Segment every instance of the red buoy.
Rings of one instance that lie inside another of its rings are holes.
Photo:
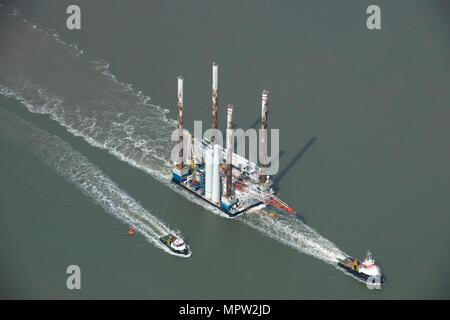
[[[128,234],[131,236],[133,236],[135,232],[133,228],[131,226],[128,231]]]

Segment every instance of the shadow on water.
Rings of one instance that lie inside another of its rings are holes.
[[[289,163],[273,180],[273,188],[277,191],[279,191],[279,187],[278,185],[281,180],[290,170],[303,156],[311,146],[315,143],[318,138],[316,137],[312,137],[297,153],[294,157]],[[304,216],[302,215],[298,212],[296,212],[295,215],[296,218],[306,224],[308,224]],[[283,154],[284,156],[285,151],[281,151],[279,156],[279,160]]]
[[[256,129],[259,123],[260,125],[261,123],[261,118],[260,116],[256,118],[253,123],[246,127],[246,130],[251,128]],[[239,127],[237,122],[235,122],[234,121],[233,126],[235,129]]]
[[[273,183],[276,187],[281,180],[290,170],[303,156],[311,146],[315,143],[318,138],[316,137],[312,137],[295,156],[289,163],[273,180]],[[281,158],[281,154],[280,152],[280,156]]]
[[[247,128],[251,128],[256,129],[256,126],[261,123],[261,117],[259,117]]]
[[[277,175],[273,181],[273,185],[274,183],[275,187],[288,172],[302,157],[311,146],[315,143],[318,138],[314,136],[314,137],[311,138],[295,156],[285,168]],[[255,120],[251,125],[247,127],[247,130],[251,128],[256,129],[257,125],[261,123],[261,117],[259,117],[255,119]],[[285,150],[281,150],[279,154],[279,157],[278,162],[285,153]]]
[[[273,180],[273,185],[275,190],[279,192],[278,184],[282,179],[291,169],[303,156],[311,146],[315,143],[318,138],[314,136],[300,149],[294,157],[288,164]],[[251,125],[246,128],[248,129],[252,128],[255,129],[261,122],[261,117],[258,117]],[[296,218],[307,224],[306,220],[304,216],[297,212],[295,213]],[[279,153],[278,161],[280,161],[281,157],[286,153],[283,149]]]
[[[311,146],[315,143],[318,138],[313,136],[297,153],[294,157],[288,164],[273,180],[273,185],[275,190],[279,192],[278,184],[282,179],[291,169],[303,156]],[[261,121],[261,117],[258,117],[251,125],[246,128],[248,129],[252,128],[255,129]],[[304,216],[297,212],[296,211],[295,217],[300,220],[307,225],[307,222]],[[279,162],[281,158],[286,152],[284,150],[280,150],[278,158]]]

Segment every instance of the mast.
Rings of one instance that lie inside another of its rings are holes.
[[[218,120],[218,64],[214,62],[212,66],[212,109],[211,113],[212,117],[212,122],[211,126],[212,130],[212,134],[211,141],[212,145],[214,145],[216,141],[215,142],[216,138],[218,125],[217,126]]]
[[[264,89],[261,95],[262,100],[261,109],[261,118],[262,122],[261,124],[260,151],[260,155],[259,164],[260,168],[259,173],[259,180],[260,184],[265,184],[267,179],[266,168],[265,168],[267,160],[267,126],[268,104],[268,96],[269,92]]]
[[[226,158],[226,197],[230,198],[231,197],[232,189],[232,163],[233,143],[232,120],[233,110],[233,106],[234,105],[230,104],[227,107],[227,126],[226,137],[227,141]]]
[[[178,157],[177,168],[182,169],[183,167],[183,79],[182,75],[177,77],[178,81],[178,133],[179,137],[178,141],[179,147],[179,152]]]

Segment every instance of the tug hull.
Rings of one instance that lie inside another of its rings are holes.
[[[160,238],[159,239],[162,244],[163,244],[173,252],[180,255],[188,256],[190,252],[189,246],[187,244],[186,247],[184,250],[175,250],[171,245],[174,239],[174,236],[169,234]]]
[[[384,278],[382,274],[380,278],[376,277],[373,277],[363,273],[359,272],[358,271],[360,265],[362,265],[362,262],[352,257],[348,257],[344,259],[339,261],[337,265],[342,269],[347,272],[351,274],[357,278],[362,282],[366,283],[369,282],[375,284],[379,283],[380,284],[384,283]]]

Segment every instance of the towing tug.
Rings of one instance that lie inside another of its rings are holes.
[[[266,174],[267,170],[265,162],[267,158],[267,120],[269,91],[262,90],[261,125],[259,140],[260,145],[259,152],[259,165],[233,152],[233,133],[232,116],[234,107],[230,103],[227,108],[226,150],[217,142],[218,86],[218,65],[213,62],[212,71],[212,134],[211,139],[199,139],[187,134],[183,127],[183,78],[179,75],[178,80],[178,158],[172,166],[172,172],[171,181],[189,191],[203,200],[219,209],[229,217],[234,217],[256,206],[268,206],[282,212],[296,216],[295,210],[275,196],[270,177]]]
[[[371,253],[367,252],[365,259],[361,262],[353,257],[348,257],[338,262],[338,266],[356,277],[362,282],[381,285],[384,281],[383,275],[379,266],[375,264],[375,261],[372,257]]]

